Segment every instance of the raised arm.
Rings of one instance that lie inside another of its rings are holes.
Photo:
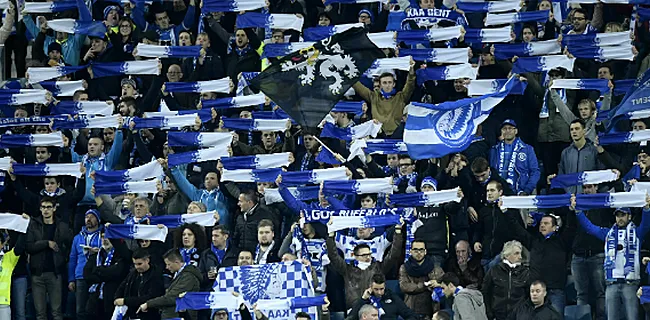
[[[107,169],[112,170],[117,163],[119,163],[120,156],[122,152],[123,134],[121,129],[117,129],[115,135],[113,143],[111,149],[108,154],[106,158]]]
[[[175,166],[171,170],[172,175],[179,189],[193,201],[200,201],[201,191],[191,184],[186,177],[185,170],[181,170],[180,166]]]

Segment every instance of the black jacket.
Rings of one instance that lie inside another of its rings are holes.
[[[83,198],[85,191],[86,180],[82,178],[78,180],[78,185],[70,192],[62,188],[60,190],[54,197],[56,201],[57,209],[55,213],[57,217],[63,219],[63,221],[69,221],[70,216],[74,215],[78,202]],[[31,191],[18,179],[16,181],[12,181],[17,194],[20,199],[24,204],[25,212],[29,214],[32,217],[36,217],[40,216],[40,212],[39,208],[41,199],[45,196],[44,189],[38,194]]]
[[[48,250],[52,250],[49,246],[49,242],[45,238],[45,230],[42,217],[36,217],[31,219],[27,234],[26,252],[30,255],[30,270],[33,275],[41,275]],[[55,270],[57,274],[67,273],[67,262],[73,237],[73,233],[68,224],[59,219],[55,218],[54,222],[56,227],[53,241],[58,245],[58,252],[52,251]]]
[[[241,249],[250,251],[254,254],[256,247],[258,243],[257,238],[257,227],[259,222],[264,219],[268,219],[274,222],[274,232],[279,235],[280,223],[269,210],[258,204],[252,211],[252,213],[241,213],[237,215],[232,238],[232,244]]]
[[[124,298],[124,304],[128,307],[127,316],[130,318],[138,318],[142,320],[160,320],[160,313],[156,310],[149,310],[148,312],[135,314],[140,305],[153,298],[161,296],[165,293],[162,270],[154,264],[150,264],[150,269],[142,274],[138,273],[135,269],[132,269],[116,290],[114,299]],[[138,281],[137,295],[131,295],[132,288]]]
[[[528,267],[521,264],[513,268],[502,262],[489,270],[485,277],[481,291],[485,300],[488,319],[505,319],[514,310],[515,306],[526,298],[528,290],[528,283],[530,276],[530,271]]]
[[[604,253],[604,245],[603,241],[587,233],[584,228],[577,228],[572,248],[573,253],[582,257],[589,257],[598,254]],[[613,214],[613,209],[601,208],[603,209],[592,209],[583,211],[587,218],[595,225],[601,227],[611,227],[615,222],[615,218]],[[576,216],[569,214],[568,216]]]
[[[487,182],[484,184],[479,183],[470,172],[471,181],[470,184],[470,190],[466,193],[464,188],[463,191],[465,195],[468,198],[468,205],[476,210],[477,214],[479,210],[487,204],[486,191],[486,187],[488,183],[492,181],[496,181],[500,182],[503,188],[503,196],[514,195],[514,194],[509,185],[502,177],[500,177],[497,170],[493,168],[489,168],[491,172]]]
[[[516,306],[515,310],[508,316],[507,320],[558,320],[562,319],[562,318],[558,311],[557,312],[547,300],[541,307],[535,308],[530,299],[526,299]]]
[[[399,296],[388,289],[386,289],[384,294],[381,298],[381,306],[385,313],[381,316],[381,320],[396,320],[399,318],[406,320],[415,320],[415,314],[404,302]],[[358,314],[361,307],[366,304],[371,304],[370,299],[366,300],[360,297],[355,303],[349,316],[347,319],[352,320],[358,320]]]
[[[225,255],[221,263],[220,263],[215,255],[210,248],[205,249],[201,254],[199,265],[199,269],[203,277],[203,281],[201,285],[201,290],[211,289],[215,279],[208,279],[208,272],[211,267],[215,267],[219,268],[224,267],[235,266],[237,265],[239,250],[232,245],[228,245]]]
[[[425,242],[427,253],[436,255],[445,256],[449,245],[448,234],[454,230],[448,230],[448,225],[453,226],[451,222],[462,207],[454,203],[440,206],[420,207],[416,208],[417,214],[417,218],[424,224],[419,227],[415,233],[415,238],[423,240]]]
[[[474,235],[473,243],[480,242],[482,245],[483,258],[487,259],[491,259],[500,253],[505,242],[515,239],[511,227],[512,219],[518,220],[517,223],[523,226],[518,210],[508,210],[504,213],[496,204],[489,204],[478,211],[479,216]]]
[[[89,286],[97,283],[98,287],[95,292],[89,294],[86,306],[86,312],[92,316],[96,316],[96,319],[110,319],[113,313],[114,305],[114,300],[110,297],[114,297],[121,280],[128,273],[128,269],[132,262],[126,257],[116,248],[109,266],[104,266],[103,264],[108,252],[101,248],[99,253],[90,255],[84,269],[84,279]],[[101,282],[103,285],[103,299],[99,299]],[[99,254],[100,266],[97,265],[97,260]],[[96,310],[104,310],[102,315]],[[104,308],[99,308],[101,303]]]

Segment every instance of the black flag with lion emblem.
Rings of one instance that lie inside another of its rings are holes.
[[[277,61],[251,80],[250,85],[254,90],[260,90],[298,123],[308,127],[316,127],[349,89],[373,63],[377,59],[385,56],[381,50],[369,39],[362,28],[353,28],[317,42],[313,46],[290,54]]]

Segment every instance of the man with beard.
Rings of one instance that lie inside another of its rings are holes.
[[[469,242],[465,240],[462,240],[456,243],[455,250],[456,254],[455,257],[449,257],[445,269],[449,272],[456,274],[459,278],[461,286],[466,288],[481,289],[484,276],[484,270],[481,264],[481,253],[472,253],[472,252]]]
[[[249,145],[243,142],[233,140],[233,155],[246,155],[269,154],[285,152],[293,152],[295,149],[295,143],[290,132],[291,122],[287,120],[287,129],[285,132],[284,142],[280,143],[276,142],[277,140],[276,132],[272,131],[261,131],[262,145]]]
[[[199,268],[204,277],[203,289],[211,289],[216,277],[219,268],[224,267],[234,266],[237,264],[238,256],[238,249],[230,244],[229,231],[222,225],[217,225],[212,229],[211,236],[212,234],[210,248],[205,249],[201,254],[199,261]]]
[[[320,144],[314,137],[318,137],[318,133],[313,131],[307,131],[303,136],[304,151],[297,152],[296,160],[290,166],[291,171],[303,171],[316,169],[320,168],[318,162],[316,162],[316,158]]]
[[[259,222],[257,229],[258,243],[255,251],[254,264],[263,264],[275,262],[279,262],[280,260],[278,253],[280,247],[280,243],[275,243],[274,224],[271,220],[264,219]]]
[[[160,316],[157,310],[149,310],[149,312],[136,314],[138,307],[143,303],[153,298],[158,297],[163,295],[165,291],[162,270],[150,261],[150,254],[144,249],[137,249],[132,255],[133,268],[119,286],[115,293],[114,306],[127,306],[128,308],[126,315],[129,319],[154,320],[160,320]]]
[[[269,210],[264,207],[259,205],[259,199],[254,190],[248,190],[239,194],[238,205],[240,209],[240,213],[236,218],[232,240],[234,245],[243,250],[247,250],[253,252],[257,252],[256,249],[258,245],[258,237],[254,237],[258,232],[258,226],[262,220],[268,220],[272,222],[273,230],[278,230],[280,226],[280,221],[274,221],[274,216]]]
[[[89,286],[84,278],[84,268],[90,255],[98,252],[102,244],[100,232],[103,228],[100,224],[100,216],[98,210],[92,209],[86,212],[85,219],[85,224],[80,233],[75,236],[72,244],[68,266],[68,290],[75,293],[76,307],[76,319],[82,320],[86,320],[86,303],[89,297],[88,290]]]
[[[241,250],[238,255],[237,266],[241,266],[252,265],[253,263],[253,255],[251,251],[245,250]]]
[[[433,284],[442,273],[442,269],[438,268],[436,270],[433,258],[427,255],[426,245],[423,240],[417,239],[412,242],[410,252],[410,258],[399,268],[399,278],[400,288],[404,295],[404,303],[420,318],[431,318],[434,311],[431,295]]]

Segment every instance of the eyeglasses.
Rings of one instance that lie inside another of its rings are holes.
[[[52,209],[55,207],[53,206],[43,206],[43,205],[39,207],[42,209]]]
[[[364,254],[355,254],[355,256],[360,257],[367,257],[372,255],[372,253],[366,253]]]
[[[583,21],[587,19],[584,17],[573,17],[573,21]]]
[[[183,73],[179,71],[180,72],[173,71],[167,72],[168,75],[179,75]]]
[[[423,252],[427,249],[423,248],[412,248],[411,251],[418,252]]]

